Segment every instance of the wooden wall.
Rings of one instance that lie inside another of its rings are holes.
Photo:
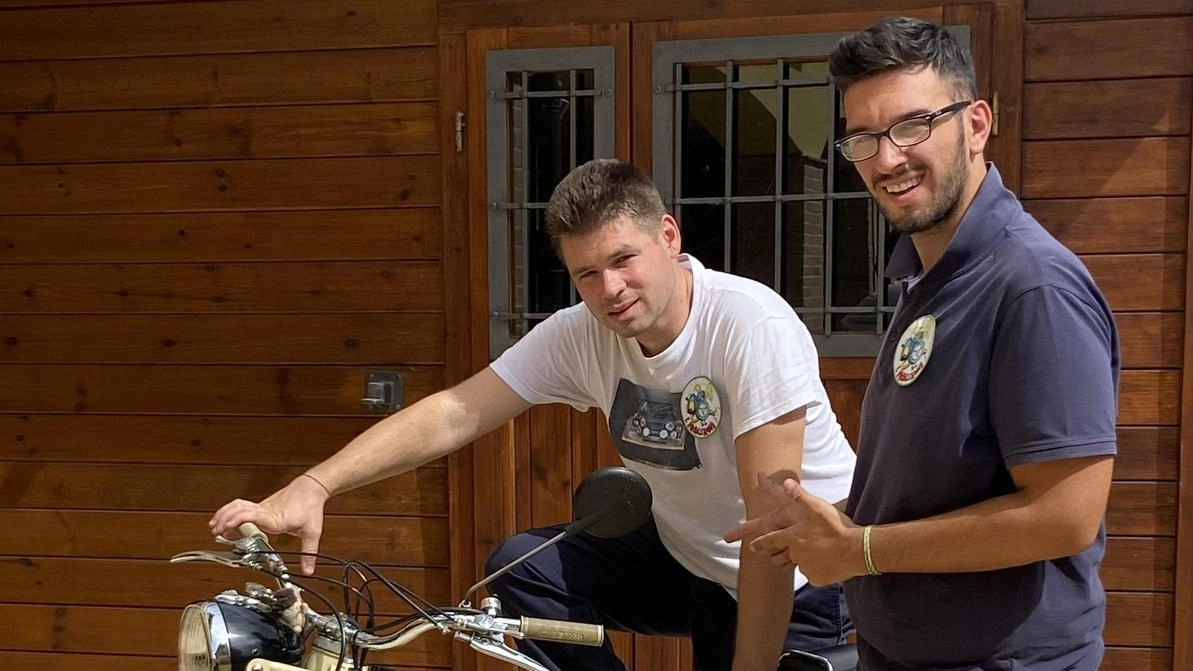
[[[1102,576],[1109,592],[1106,670],[1183,671],[1193,667],[1192,512],[1190,372],[1185,365],[1193,340],[1188,332],[1190,145],[1193,90],[1193,6],[1189,0],[1156,0],[1137,4],[1098,0],[1056,0],[996,1],[977,8],[964,3],[874,0],[853,5],[852,10],[905,13],[943,6],[946,20],[973,23],[979,59],[993,59],[989,90],[1000,93],[1001,133],[991,154],[1040,220],[1087,263],[1114,308],[1121,334],[1124,370],[1120,387],[1120,451],[1107,520],[1111,537]],[[771,0],[705,2],[682,0],[648,3],[620,0],[597,3],[561,3],[550,0],[440,0],[440,30],[451,32],[483,27],[539,27],[630,21],[635,37],[658,21],[686,21],[714,32],[724,19],[780,25],[779,15],[840,11],[840,4],[811,0],[794,3]],[[824,360],[821,371],[848,433],[855,431],[868,360]],[[571,425],[530,417],[524,430],[592,442],[586,422],[573,420]],[[673,668],[677,654],[659,646],[663,659],[635,657],[639,668]],[[530,463],[531,488],[555,486],[544,470]],[[559,515],[547,505],[540,512]]]
[[[1120,384],[1119,449],[1107,525],[1110,538],[1102,575],[1108,591],[1107,660],[1102,667],[1154,671],[1191,668],[1186,645],[1174,660],[1174,635],[1189,636],[1188,608],[1178,622],[1176,600],[1189,600],[1190,570],[1178,570],[1178,532],[1177,505],[1182,468],[1187,488],[1189,464],[1180,462],[1181,374],[1189,321],[1185,266],[1189,241],[1190,131],[1193,72],[1193,3],[1161,2],[1134,4],[1102,1],[1032,0],[1026,4],[1023,123],[1022,191],[1028,209],[1084,260],[1107,297],[1120,328],[1123,371]]]
[[[171,566],[163,559],[180,550],[210,546],[203,522],[228,497],[265,495],[375,421],[359,404],[366,367],[406,371],[409,402],[464,376],[485,355],[467,335],[484,308],[469,291],[469,257],[485,239],[466,222],[467,155],[455,153],[448,127],[456,109],[480,108],[462,94],[464,30],[479,26],[552,26],[669,20],[764,19],[784,13],[841,11],[836,0],[700,0],[573,2],[514,0],[0,0],[0,612],[11,632],[0,641],[0,667],[172,669],[179,606],[249,578],[221,567]],[[994,72],[1015,151],[1002,150],[1032,212],[1088,263],[1116,311],[1123,340],[1120,449],[1108,523],[1112,538],[1103,576],[1110,591],[1107,670],[1182,671],[1193,667],[1193,558],[1190,403],[1189,263],[1190,122],[1193,93],[1193,1],[1157,0],[1135,5],[1107,0],[1027,0],[1023,12],[1010,0],[975,14],[994,53],[1024,54]],[[473,536],[447,523],[473,518],[466,491],[478,477],[466,452],[450,470],[441,463],[336,500],[324,550],[374,561],[437,602],[475,566]],[[839,414],[852,426],[867,365],[852,359],[824,366]],[[549,413],[524,428],[544,440],[573,438],[608,456],[596,416],[552,427]],[[430,639],[389,662],[446,668],[452,657],[443,639]],[[515,519],[520,526],[565,513],[566,502],[524,488],[510,495],[557,503]],[[857,10],[903,12],[964,2],[866,0]],[[637,648],[639,668],[684,657],[672,647]],[[575,462],[560,478],[573,481],[594,464]],[[549,464],[517,463],[515,468],[540,470]]]
[[[181,550],[213,547],[204,524],[212,511],[231,497],[264,497],[376,420],[361,404],[367,367],[405,371],[409,402],[443,386],[447,374],[437,18],[436,0],[247,0],[211,1],[0,0],[0,619],[8,624],[0,643],[0,668],[172,669],[180,606],[257,577],[213,565],[170,566],[164,559]],[[447,467],[435,464],[402,478],[336,499],[329,512],[327,552],[388,565],[394,576],[437,602],[448,600]],[[412,666],[450,666],[448,642],[437,637],[388,660]],[[388,599],[380,607],[391,613],[401,609]]]

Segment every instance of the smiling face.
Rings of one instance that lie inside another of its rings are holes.
[[[685,271],[678,263],[680,236],[677,223],[670,215],[664,215],[656,231],[650,232],[635,224],[631,218],[623,215],[589,233],[564,235],[559,238],[560,254],[584,303],[599,322],[622,337],[636,338],[648,354],[654,354],[666,348],[678,335],[687,319]]]
[[[984,172],[983,153],[988,133],[989,105],[979,100],[968,107],[935,120],[930,137],[924,142],[907,147],[896,146],[887,138],[880,138],[878,154],[854,164],[886,218],[897,231],[920,234],[944,223],[955,224],[980,184]],[[954,87],[928,65],[914,68],[883,71],[864,78],[850,85],[843,98],[848,134],[863,131],[882,131],[895,122],[917,115],[936,111],[960,99]]]

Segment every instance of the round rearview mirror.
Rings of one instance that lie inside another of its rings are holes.
[[[622,536],[638,528],[650,515],[652,496],[649,485],[639,473],[623,467],[606,467],[593,472],[580,483],[573,496],[573,511],[576,522],[588,533],[599,538],[614,538]]]

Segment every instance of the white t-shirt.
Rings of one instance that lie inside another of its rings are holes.
[[[692,307],[687,321],[675,342],[654,357],[645,356],[636,340],[623,338],[600,324],[583,303],[559,311],[533,329],[490,366],[520,397],[533,404],[561,402],[583,411],[595,406],[605,411],[613,440],[626,466],[642,474],[652,487],[654,515],[662,542],[678,562],[695,575],[719,583],[735,596],[740,544],[723,542],[723,534],[746,518],[737,471],[734,438],[796,409],[807,405],[801,483],[812,493],[833,503],[847,497],[856,460],[831,409],[819,376],[818,359],[810,334],[786,301],[768,287],[749,279],[705,269],[696,258],[685,255],[679,259],[693,274]],[[796,572],[795,589],[807,582]]]

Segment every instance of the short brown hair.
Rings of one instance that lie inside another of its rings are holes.
[[[963,98],[976,99],[978,95],[975,72],[969,50],[964,47],[944,28],[936,24],[918,19],[905,17],[886,17],[866,29],[843,38],[837,44],[829,58],[830,71],[837,87],[844,92],[855,82],[888,70],[929,66],[941,77],[953,86],[957,95]]]
[[[562,236],[587,234],[620,217],[627,216],[642,230],[653,233],[658,231],[662,217],[666,211],[659,192],[649,177],[635,165],[614,159],[595,159],[576,167],[558,184],[549,200],[546,211],[546,226],[552,245],[561,259],[559,241]]]

